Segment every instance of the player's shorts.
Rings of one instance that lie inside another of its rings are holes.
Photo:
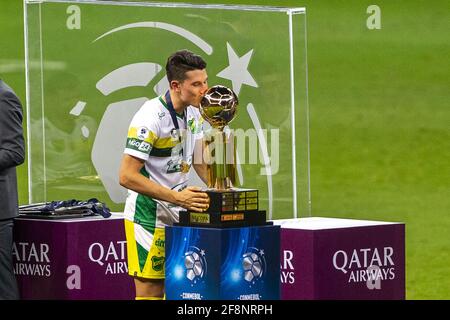
[[[130,221],[125,218],[125,228],[127,243],[128,269],[129,276],[151,279],[165,279],[165,271],[164,267],[165,263],[165,233],[163,228],[155,228],[152,230],[148,230],[139,224]]]

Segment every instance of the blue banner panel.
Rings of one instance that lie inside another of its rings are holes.
[[[268,226],[224,229],[181,227],[166,227],[166,299],[183,300],[209,300],[213,299],[228,300],[275,300],[280,298],[280,230],[278,226]]]

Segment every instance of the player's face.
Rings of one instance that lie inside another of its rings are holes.
[[[186,79],[179,84],[179,96],[181,101],[186,105],[191,105],[195,107],[199,107],[202,98],[205,94],[208,89],[207,79],[208,81],[207,73],[205,69],[201,70],[194,70],[186,72]]]

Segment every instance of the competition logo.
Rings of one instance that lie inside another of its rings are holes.
[[[144,140],[148,138],[149,134],[149,129],[145,127],[139,127],[137,131],[137,135],[140,140]]]
[[[240,184],[250,183],[246,179],[254,179],[255,170],[247,177],[248,168],[240,164],[257,165],[267,184],[268,214],[271,218],[274,192],[272,178],[278,171],[279,138],[278,131],[286,122],[284,116],[270,124],[259,117],[269,112],[264,107],[268,100],[258,94],[263,85],[273,80],[263,72],[255,73],[265,65],[260,55],[265,49],[258,47],[267,40],[263,35],[254,37],[253,41],[245,41],[252,37],[244,31],[235,32],[242,21],[234,21],[228,25],[209,18],[210,13],[202,10],[197,14],[185,14],[178,24],[166,21],[163,15],[156,15],[157,10],[172,10],[172,8],[158,8],[130,7],[123,11],[114,4],[108,4],[100,7],[80,4],[67,6],[67,29],[67,37],[61,37],[61,46],[73,50],[73,55],[60,54],[65,64],[60,68],[67,69],[65,74],[72,74],[78,90],[64,90],[64,93],[73,91],[73,98],[67,99],[69,120],[60,122],[61,128],[65,130],[66,122],[73,126],[73,133],[66,141],[65,150],[77,150],[77,155],[83,159],[75,162],[82,172],[67,174],[65,185],[75,178],[91,184],[89,190],[105,192],[114,204],[125,203],[128,191],[120,185],[118,175],[129,124],[135,114],[147,100],[168,91],[169,85],[164,68],[167,57],[177,49],[186,48],[203,56],[209,64],[209,76],[211,84],[221,83],[232,88],[235,93],[246,95],[248,101],[242,106],[240,135],[243,148],[236,151],[239,155],[236,167]],[[47,116],[45,127],[37,127],[36,131],[46,129],[45,155],[48,165],[44,169],[53,167],[62,162],[59,154],[52,155],[60,142],[51,125],[59,120]],[[56,78],[52,83],[54,90],[47,84],[47,92],[62,92],[60,85],[69,82]],[[197,133],[202,123],[188,122],[190,132]],[[203,184],[199,177],[193,175],[189,180],[194,184]],[[80,57],[77,50],[91,53],[88,59]],[[124,12],[119,19],[110,20],[114,13]],[[272,86],[267,85],[266,96],[270,98]],[[57,178],[61,178],[62,168],[54,171]],[[66,159],[75,159],[70,152],[65,152]],[[78,184],[80,192],[87,191],[86,186]],[[144,143],[139,151],[149,150],[149,146]],[[168,115],[161,112],[156,117],[160,120]],[[218,36],[216,30],[222,30],[225,37]],[[148,132],[143,131],[138,138],[145,137]],[[57,105],[46,98],[47,105]],[[207,27],[199,28],[199,20]],[[224,10],[223,14],[228,15],[232,11]],[[122,22],[111,26],[111,21]],[[182,12],[185,8],[173,8]],[[223,28],[230,28],[229,32],[224,32]],[[51,97],[61,99],[54,93]],[[256,56],[261,60],[253,61]],[[100,21],[109,21],[105,25]]]
[[[264,272],[266,268],[266,263],[264,253],[264,251],[253,247],[243,255],[242,261],[242,265],[244,272],[244,279],[248,282],[253,284],[257,281],[263,277]]]
[[[186,270],[186,278],[190,280],[191,282],[195,283],[199,280],[205,276],[207,269],[207,263],[205,257],[205,252],[196,247],[190,247],[190,250],[185,253],[184,263]]]
[[[98,127],[92,149],[91,159],[100,179],[112,201],[116,203],[123,203],[126,198],[127,192],[118,182],[118,177],[112,173],[118,172],[122,153],[117,150],[123,150],[123,139],[119,138],[131,121],[132,117],[148,98],[141,97],[111,103],[107,106]],[[160,95],[166,92],[169,86],[166,76],[163,72],[165,59],[171,52],[167,52],[163,58],[159,57],[158,63],[148,61],[131,63],[112,70],[98,80],[95,87],[104,96],[111,96],[117,91],[133,87],[143,87],[153,84],[153,93],[149,92],[149,96]],[[175,35],[179,36],[180,47],[186,47],[186,44],[194,44],[205,56],[213,56],[214,50],[213,46],[199,34],[194,33],[187,27],[159,21],[140,21],[117,26],[99,35],[92,41],[91,45],[97,47],[122,37],[124,33],[148,31],[150,40],[155,33],[161,39],[160,34]],[[255,88],[259,87],[249,70],[250,64],[254,49],[250,48],[241,55],[239,55],[228,39],[224,44],[229,61],[224,61],[216,76],[231,83],[234,91],[238,94],[243,90],[245,85]],[[248,114],[256,130],[261,129],[259,120],[252,103],[249,103],[247,107]],[[90,107],[87,101],[78,101],[70,114],[78,116]],[[197,132],[199,128],[193,123],[189,123],[189,129],[193,132]],[[88,138],[91,134],[86,126],[84,130],[83,137]],[[270,166],[270,161],[267,157],[262,162],[265,167]],[[238,166],[239,176],[243,180],[242,169]],[[268,184],[271,190],[271,177],[267,174]],[[263,156],[268,154],[267,147],[262,152]],[[259,146],[267,146],[266,142],[262,141]],[[158,114],[160,120],[165,114]],[[262,135],[259,139],[266,139]]]
[[[126,198],[127,192],[118,182],[118,176],[110,174],[118,172],[122,155],[118,150],[123,150],[123,140],[117,135],[120,131],[125,132],[133,116],[148,98],[140,98],[115,102],[108,105],[98,128],[92,150],[92,162],[111,200],[116,203],[123,203]],[[96,87],[103,95],[107,96],[121,89],[136,86],[146,86],[156,79],[156,84],[153,88],[154,94],[160,95],[165,93],[169,87],[167,77],[163,73],[162,60],[161,64],[153,62],[143,62],[128,64],[110,72],[97,82]],[[180,44],[186,43],[184,39],[195,45],[207,55],[213,55],[213,47],[198,35],[193,33],[186,28],[169,23],[153,21],[143,21],[119,26],[108,31],[99,36],[93,41],[93,45],[100,45],[105,41],[110,41],[114,36],[137,29],[147,28],[149,31],[158,30],[176,34],[180,37]],[[247,69],[254,50],[249,51],[243,57],[239,57],[229,43],[226,43],[228,52],[229,66],[219,72],[217,76],[232,81],[233,88],[238,95],[244,84],[255,87],[259,87]],[[189,123],[190,132],[198,131],[194,123]],[[259,123],[255,113],[252,117]],[[158,114],[160,120],[164,115]],[[110,123],[116,123],[112,128]],[[112,139],[112,135],[118,137]],[[166,56],[171,53],[167,52]],[[239,166],[238,170],[242,171]]]

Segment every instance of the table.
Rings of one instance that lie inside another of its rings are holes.
[[[279,225],[281,229],[281,296],[283,300],[300,299],[405,299],[405,227],[404,223],[362,220],[311,217],[295,219],[274,220],[274,224]]]
[[[15,219],[13,251],[14,269],[22,299],[134,299],[134,284],[132,278],[127,274],[126,251],[126,242],[123,221],[123,215],[119,213],[113,213],[111,217],[106,219],[101,216],[86,217],[75,219],[52,220],[46,219],[31,219],[20,217]]]

